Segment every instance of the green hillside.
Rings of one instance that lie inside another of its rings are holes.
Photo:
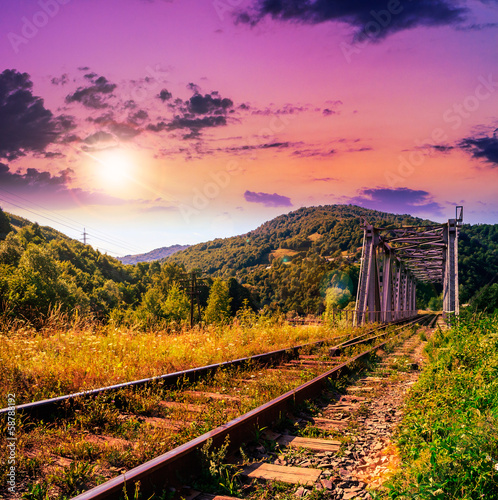
[[[189,303],[182,280],[186,271],[198,269],[207,279],[200,296],[201,308],[207,308],[210,291],[222,290],[234,316],[246,302],[253,309],[267,313],[282,312],[321,314],[325,306],[324,300],[327,289],[337,286],[346,291],[340,306],[353,307],[357,286],[364,220],[380,227],[431,223],[422,219],[380,212],[349,205],[307,207],[278,217],[244,235],[216,240],[192,246],[171,256],[164,261],[126,265],[49,227],[43,227],[21,218],[0,212],[0,307],[7,316],[41,324],[55,308],[64,313],[92,317],[101,321],[130,324],[140,327],[185,322],[189,315]],[[466,225],[462,228],[459,242],[461,303],[471,302],[482,309],[498,309],[498,225]],[[429,301],[436,307],[441,285],[419,285],[417,298],[419,307],[425,307]],[[227,285],[212,287],[214,278],[221,278]]]
[[[432,223],[426,220],[405,215],[396,215],[349,205],[333,205],[331,206],[306,207],[273,219],[246,234],[195,245],[168,258],[166,262],[181,264],[188,269],[198,268],[210,275],[215,275],[223,278],[234,277],[251,291],[258,306],[272,310],[295,311],[300,314],[320,314],[324,307],[323,300],[326,289],[331,285],[347,286],[355,297],[363,233],[362,223],[364,219],[374,225],[383,227]]]
[[[162,282],[167,288],[168,279],[176,275],[180,275],[183,270],[177,266],[161,266],[157,263],[144,263],[133,266],[125,266],[115,259],[63,234],[48,226],[42,226],[13,215],[5,214],[11,225],[1,237],[0,248],[0,306],[8,316],[23,318],[35,323],[42,322],[56,307],[62,312],[89,315],[97,319],[106,320],[110,318],[113,312],[131,310],[139,307],[146,292],[157,282]]]

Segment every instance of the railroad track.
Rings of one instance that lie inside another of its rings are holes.
[[[51,423],[56,434],[62,426],[68,429],[65,439],[74,441],[74,447],[67,443],[57,447],[60,465],[67,467],[87,455],[88,463],[100,456],[105,446],[120,448],[122,453],[134,454],[134,446],[119,437],[106,437],[114,434],[106,417],[111,419],[111,424],[127,428],[127,435],[133,435],[135,427],[145,428],[151,435],[144,447],[151,446],[151,451],[143,450],[126,464],[139,465],[129,470],[121,466],[119,456],[114,458],[114,467],[99,479],[123,473],[109,481],[78,496],[80,500],[94,498],[119,498],[126,482],[129,493],[139,481],[144,495],[170,484],[179,484],[178,470],[195,470],[198,466],[198,451],[210,439],[214,448],[222,446],[226,437],[230,436],[230,450],[238,449],[241,443],[250,441],[254,432],[267,427],[297,404],[305,400],[319,396],[330,380],[337,380],[349,373],[356,364],[363,362],[378,349],[389,343],[392,337],[402,335],[411,324],[430,321],[429,317],[419,317],[403,325],[380,327],[368,331],[357,337],[332,345],[324,341],[201,368],[128,383],[18,406],[17,410],[24,422],[26,429],[35,429],[40,419]],[[84,420],[86,429],[83,434],[74,431]],[[157,458],[145,459],[168,450]],[[256,396],[263,386],[267,392]],[[84,481],[80,481],[79,490],[85,488]],[[363,353],[358,351],[365,346]]]
[[[123,390],[132,389],[146,388],[160,384],[164,387],[174,387],[183,382],[188,382],[192,383],[209,377],[222,370],[244,367],[251,365],[276,365],[284,361],[299,357],[299,353],[309,349],[318,348],[326,344],[327,339],[311,343],[252,356],[196,368],[185,370],[163,375],[94,389],[24,404],[16,405],[16,412],[34,419],[41,419],[49,417],[59,411],[67,410],[74,402],[94,398],[101,395],[116,393]],[[367,343],[374,339],[387,335],[391,332],[391,327],[398,325],[405,325],[420,318],[418,316],[414,319],[402,320],[370,329],[359,336],[340,343],[332,347],[331,355],[339,355],[345,348]],[[0,417],[8,413],[9,408],[1,408]],[[381,330],[381,334],[373,335]]]
[[[263,429],[269,429],[288,412],[295,411],[296,406],[308,400],[317,398],[330,389],[330,380],[338,381],[346,375],[352,373],[354,366],[365,362],[376,352],[405,334],[411,325],[419,323],[430,325],[436,320],[433,316],[416,319],[395,328],[391,335],[385,333],[379,334],[377,329],[354,339],[349,339],[329,349],[334,354],[343,353],[352,347],[357,349],[359,345],[370,344],[373,340],[375,344],[345,359],[341,359],[317,376],[303,384],[244,414],[239,416],[168,452],[76,497],[79,500],[102,499],[119,499],[126,484],[128,492],[133,491],[134,485],[139,483],[145,499],[155,492],[161,491],[166,487],[189,483],[192,473],[200,468],[199,450],[210,443],[214,450],[222,448],[229,437],[228,452],[237,451],[241,445],[250,441]],[[298,475],[293,480],[303,484],[310,484],[320,476],[320,471],[314,470],[296,472],[283,466],[255,463],[243,469],[243,473],[249,477],[271,478],[289,480],[289,476]],[[275,438],[280,447],[314,447],[318,453],[331,453],[339,450],[340,444],[337,440],[313,440],[285,435],[276,435],[269,432],[267,439]],[[342,423],[333,419],[310,418],[314,426],[331,426],[337,430],[341,428]],[[343,398],[334,403],[337,410],[349,408],[357,398],[345,402]],[[312,355],[304,355],[298,364],[305,364],[319,361]],[[292,370],[292,363],[288,363],[277,370]],[[213,498],[202,494],[198,499]],[[390,337],[379,342],[381,336]]]

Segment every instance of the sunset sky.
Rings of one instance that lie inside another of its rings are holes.
[[[246,232],[277,215],[306,206],[346,203],[443,221],[454,216],[456,205],[465,205],[465,222],[498,224],[498,0],[56,0],[2,0],[0,22],[0,205],[3,209],[60,230],[77,239],[86,227],[89,243],[113,255],[138,253],[173,244],[189,244]]]

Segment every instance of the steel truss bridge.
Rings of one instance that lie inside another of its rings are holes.
[[[443,312],[445,316],[459,314],[458,279],[458,230],[463,220],[463,207],[457,206],[455,219],[449,219],[447,223],[417,226],[407,226],[396,228],[377,228],[365,222],[360,275],[356,303],[356,324],[360,325],[369,322],[388,322],[395,321],[416,315],[416,282],[443,283]]]

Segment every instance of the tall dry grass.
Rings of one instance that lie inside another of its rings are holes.
[[[16,403],[20,404],[79,391],[167,373],[248,356],[345,334],[345,330],[333,330],[325,326],[314,326],[296,327],[284,323],[261,319],[252,324],[210,325],[191,329],[184,327],[174,332],[157,331],[139,332],[132,328],[117,328],[111,325],[104,326],[80,317],[69,318],[56,311],[46,319],[43,328],[36,330],[27,324],[19,321],[0,321],[0,390],[2,401],[1,407],[6,406],[6,394],[16,393]]]

